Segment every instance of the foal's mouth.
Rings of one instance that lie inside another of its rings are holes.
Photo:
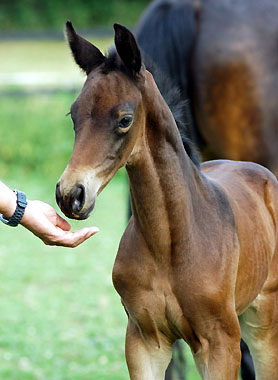
[[[63,203],[59,202],[58,205],[65,216],[71,219],[80,220],[84,220],[88,218],[93,210],[95,206],[95,199],[92,204],[89,208],[82,212],[73,211],[71,206],[68,206]]]
[[[92,197],[90,200],[86,194],[85,187],[80,184],[75,185],[67,195],[62,195],[60,188],[60,184],[58,181],[56,189],[56,201],[61,210],[68,218],[73,219],[82,220],[87,219],[94,208],[96,199],[96,197]]]
[[[88,218],[93,210],[95,206],[95,202],[97,201],[94,200],[91,206],[85,211],[77,214],[75,213],[71,214],[73,215],[68,217],[72,218],[71,219],[84,220]]]

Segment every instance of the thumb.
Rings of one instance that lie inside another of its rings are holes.
[[[71,225],[63,218],[58,214],[57,213],[56,220],[56,227],[58,227],[65,231],[70,231],[71,227]]]

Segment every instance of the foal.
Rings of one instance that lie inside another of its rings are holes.
[[[138,47],[132,34],[124,27],[115,24],[115,40],[116,50],[106,57],[94,46],[79,36],[68,21],[66,28],[69,43],[76,61],[88,76],[80,95],[70,108],[75,130],[75,142],[72,157],[57,186],[56,195],[59,206],[68,217],[79,219],[87,218],[94,207],[96,197],[120,168],[125,165],[129,176],[133,215],[122,238],[113,271],[113,281],[128,315],[128,324],[126,336],[126,357],[131,380],[162,380],[171,357],[171,347],[175,340],[184,339],[189,345],[203,380],[238,380],[240,361],[240,326],[254,358],[257,379],[271,380],[278,377],[278,263],[277,240],[278,184],[274,176],[266,169],[256,164],[221,160],[204,163],[200,170],[187,155],[171,112],[160,94],[150,73],[145,70]]]

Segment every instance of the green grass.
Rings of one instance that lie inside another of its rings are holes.
[[[60,72],[61,74],[66,73],[75,73],[79,71],[71,55],[71,53],[66,40],[59,40],[55,41],[51,40],[26,40],[24,41],[10,40],[0,42],[0,56],[6,58],[0,60],[0,73],[29,72]],[[86,36],[86,38],[99,48],[104,54],[113,42],[113,37],[107,37],[102,38],[91,36]],[[111,36],[113,33],[113,29],[111,24]]]
[[[126,222],[126,208],[127,188],[123,177],[119,176],[110,184],[110,188],[99,197],[95,212],[89,221],[78,224],[74,222],[74,229],[86,225],[98,225],[101,231],[92,239],[74,250],[45,246],[29,232],[21,227],[15,230],[0,225],[0,265],[1,271],[0,294],[0,379],[46,379],[57,380],[112,379],[127,379],[127,372],[124,359],[124,338],[126,317],[118,296],[112,286],[111,273],[117,247]],[[54,204],[53,199],[54,177],[49,182],[39,181],[26,177],[26,183],[22,179],[12,181],[25,190],[30,198],[39,198]]]
[[[27,91],[38,87],[56,89],[81,88],[85,80],[85,76],[76,64],[66,41],[60,40],[56,41],[48,40],[29,40],[19,41],[10,40],[6,41],[0,41],[0,56],[5,58],[0,61],[0,90],[14,89]],[[113,37],[98,38],[100,37],[87,36],[86,38],[94,44],[105,54],[109,48],[113,43]]]
[[[59,176],[69,157],[73,143],[74,136],[70,117],[66,118],[65,115],[69,110],[71,103],[75,98],[74,94],[62,93],[54,96],[45,95],[21,97],[23,96],[2,97],[0,104],[0,141],[2,142],[0,166],[0,171],[4,176],[8,175],[15,177],[23,173],[27,176],[33,177],[54,175]]]

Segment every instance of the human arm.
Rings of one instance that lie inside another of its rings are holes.
[[[74,232],[70,232],[70,225],[67,221],[57,214],[55,210],[49,205],[40,201],[32,201],[28,200],[28,203],[21,221],[21,224],[42,240],[46,245],[56,245],[70,247],[75,247],[99,231],[97,227],[88,227]],[[10,218],[14,213],[16,206],[16,194],[5,185],[4,183],[0,182],[0,211],[6,218]]]

